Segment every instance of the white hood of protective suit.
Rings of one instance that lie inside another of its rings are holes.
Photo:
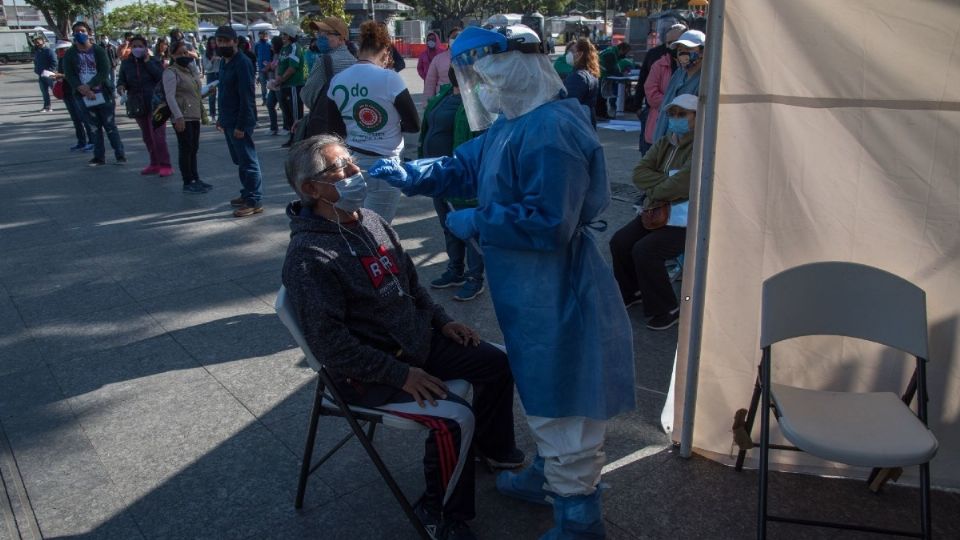
[[[478,91],[478,98],[491,113],[503,113],[509,120],[518,117],[557,97],[564,85],[546,55],[524,53],[517,51],[510,51],[505,53],[488,55],[476,61],[474,68],[485,84]]]

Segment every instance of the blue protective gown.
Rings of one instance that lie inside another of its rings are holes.
[[[404,192],[411,195],[478,197],[475,220],[482,246],[491,296],[503,335],[519,394],[527,414],[546,417],[584,416],[604,420],[635,407],[632,328],[611,270],[604,260],[593,232],[587,227],[610,203],[610,188],[606,177],[604,154],[586,112],[575,99],[555,100],[511,121],[501,116],[486,133],[458,147],[453,157],[407,163],[412,183]]]

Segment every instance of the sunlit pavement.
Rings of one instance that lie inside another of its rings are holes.
[[[415,534],[359,445],[352,442],[310,479],[303,510],[292,508],[312,393],[313,374],[272,309],[288,235],[284,206],[293,196],[282,175],[283,139],[260,129],[254,134],[265,181],[265,213],[250,218],[233,219],[228,201],[238,194],[239,182],[222,136],[211,126],[201,128],[200,178],[216,187],[206,195],[183,195],[178,174],[164,179],[138,175],[147,158],[135,124],[117,111],[129,164],[116,166],[108,144],[106,167],[86,167],[90,154],[69,153],[74,134],[62,102],[54,102],[54,113],[42,113],[36,80],[29,65],[0,67],[0,419],[0,539],[76,536],[123,538],[415,538]],[[638,410],[609,422],[604,495],[608,538],[748,538],[753,532],[756,475],[736,472],[701,458],[679,459],[659,425],[676,343],[676,328],[658,334],[644,329],[640,310],[634,309]],[[809,517],[824,510],[836,517],[908,528],[916,521],[915,491],[893,487],[882,498],[867,494],[860,483],[773,474],[771,505]],[[495,492],[492,474],[478,469],[478,517],[472,524],[480,539],[538,538],[552,523],[551,509],[506,500]],[[439,225],[429,199],[403,199],[394,225],[426,281],[442,273],[446,259]],[[422,435],[381,429],[375,444],[411,499],[422,491]],[[487,340],[501,341],[488,294],[468,303],[453,302],[450,288],[433,294],[453,316],[478,328]],[[637,134],[601,130],[611,182],[625,184],[637,159]],[[960,500],[955,494],[935,493],[934,521],[939,537],[960,537]],[[614,200],[603,217],[609,224],[603,240],[634,215],[630,203]],[[860,538],[831,531],[770,526],[779,538]],[[344,421],[322,419],[317,454],[347,432]],[[422,84],[411,66],[402,74],[421,105]],[[520,445],[530,455],[535,451],[518,406]],[[176,164],[176,138],[169,128],[167,139]],[[415,155],[416,137],[408,137],[407,156]]]

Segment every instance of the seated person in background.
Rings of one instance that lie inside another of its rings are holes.
[[[513,408],[513,380],[505,353],[481,340],[473,329],[452,320],[419,283],[413,262],[403,249],[395,232],[377,213],[361,208],[366,182],[341,139],[327,134],[303,140],[292,148],[284,167],[288,180],[300,199],[287,207],[292,235],[281,275],[312,353],[328,368],[347,402],[411,419],[430,427],[424,457],[426,491],[415,507],[418,516],[438,539],[474,538],[465,522],[474,517],[474,472],[473,443],[493,467],[511,468],[523,464],[523,453],[515,447]],[[447,391],[443,380],[465,379],[474,386],[472,405]]]
[[[685,250],[686,222],[685,212],[680,222],[680,212],[675,212],[665,226],[651,230],[645,229],[640,215],[616,232],[610,241],[614,272],[624,302],[628,307],[642,301],[645,315],[650,318],[647,327],[653,330],[664,330],[677,324],[679,317],[678,303],[665,266],[665,261],[681,254]],[[667,134],[656,141],[634,169],[633,183],[645,193],[644,210],[651,209],[659,202],[676,203],[689,200],[691,162],[697,105],[697,96],[685,94],[674,99],[666,109],[669,125]]]
[[[455,148],[477,135],[470,129],[455,73],[453,67],[448,67],[449,84],[441,86],[439,93],[428,101],[422,120],[417,159],[453,155]],[[471,243],[454,236],[446,225],[447,215],[452,211],[477,207],[477,199],[433,197],[434,205],[444,233],[445,246],[448,262],[445,273],[430,283],[431,287],[437,289],[452,287],[460,287],[453,297],[458,301],[468,301],[474,299],[484,291],[484,268],[482,255]]]

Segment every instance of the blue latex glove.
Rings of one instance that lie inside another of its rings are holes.
[[[371,167],[367,171],[369,175],[384,180],[392,186],[401,189],[407,187],[409,183],[409,176],[401,163],[392,159],[380,159]]]
[[[468,240],[478,235],[478,230],[475,221],[475,207],[461,210],[452,212],[447,215],[446,222],[446,226],[451,233],[462,240]]]

